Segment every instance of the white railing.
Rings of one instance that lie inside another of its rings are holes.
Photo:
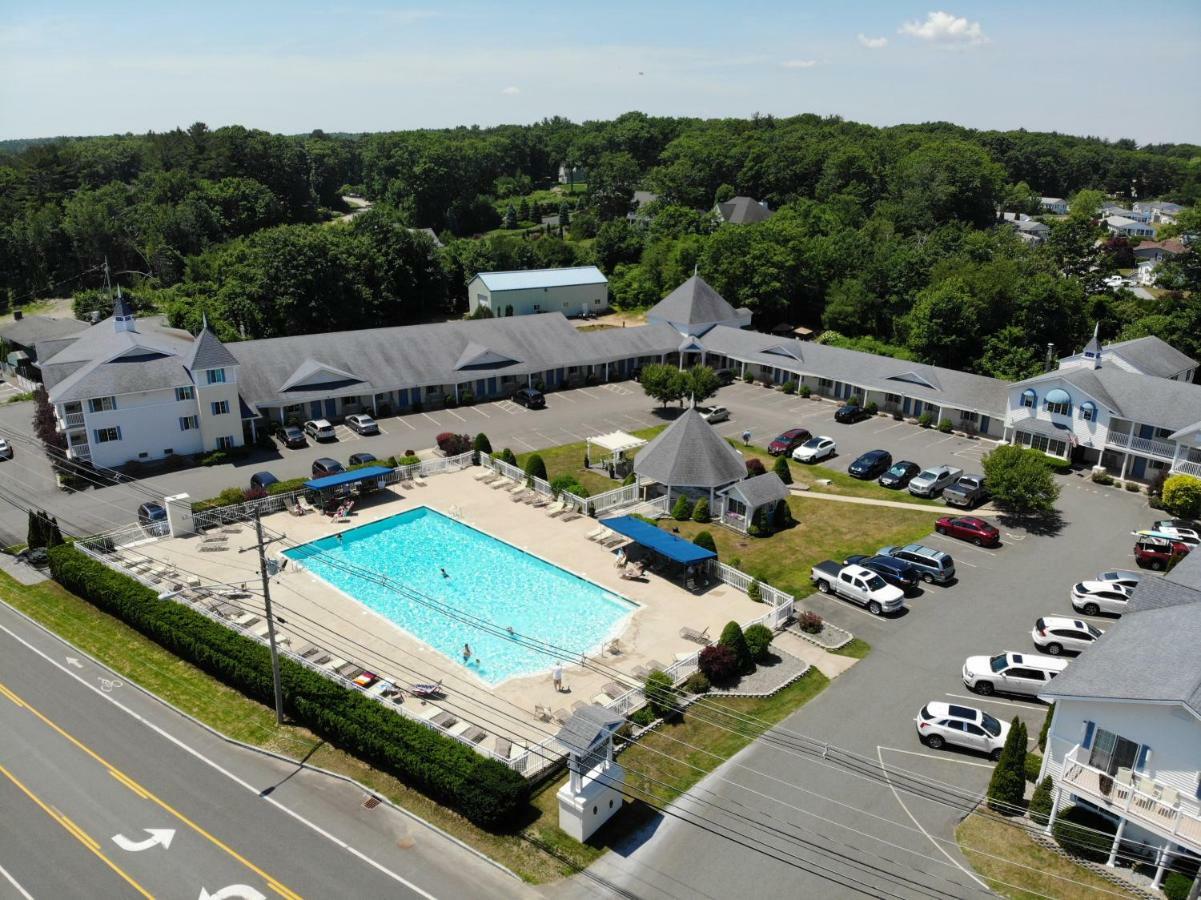
[[[459,471],[472,465],[474,454],[472,450],[458,455],[431,459],[422,461],[419,465],[421,475],[426,476],[446,472]]]
[[[63,425],[68,428],[76,428],[85,426],[84,414],[81,412],[66,413],[62,418]]]
[[[564,490],[559,493],[559,500],[567,505],[576,512],[585,516],[589,515],[589,510],[590,498],[586,498],[580,497],[570,492]]]
[[[640,498],[640,487],[636,484],[629,484],[619,488],[595,495],[589,498],[589,503],[593,514],[598,515],[609,510],[637,503]]]
[[[1172,467],[1172,471],[1192,475],[1196,477],[1201,477],[1201,463],[1184,460],[1177,460]]]
[[[1128,433],[1109,431],[1107,439],[1107,443],[1123,448],[1169,460],[1174,459],[1176,452],[1176,446],[1168,442],[1134,436]]]

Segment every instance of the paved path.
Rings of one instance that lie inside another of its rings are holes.
[[[790,489],[794,496],[863,505],[884,507],[914,511],[924,511],[936,515],[944,515],[948,510],[944,507],[930,506],[902,501],[891,501],[872,498],[823,493],[819,491],[800,488],[794,485]],[[995,514],[999,512],[993,507],[984,505],[966,512],[975,515]]]
[[[40,570],[6,553],[0,553],[0,571],[4,572],[23,585],[31,585],[39,583],[48,579],[47,570]]]

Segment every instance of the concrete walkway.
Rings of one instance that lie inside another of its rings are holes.
[[[863,505],[867,505],[909,510],[938,512],[940,508],[899,501],[880,500],[874,498],[856,497],[825,493],[792,485],[789,490],[794,496]],[[970,511],[972,515],[987,514],[997,514],[998,510],[986,504]],[[956,512],[952,507],[946,507],[949,512]]]
[[[772,642],[773,647],[805,661],[819,669],[830,678],[834,679],[860,661],[854,657],[840,655],[826,651],[812,643],[787,632],[776,634]]]
[[[37,584],[48,579],[48,575],[44,574],[43,571],[15,558],[7,553],[0,553],[0,570],[9,575],[22,585],[32,585]]]

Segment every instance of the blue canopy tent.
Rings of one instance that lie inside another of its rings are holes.
[[[392,468],[377,466],[372,466],[334,474],[305,482],[305,489],[320,491],[356,483],[366,480],[379,478],[392,472]]]
[[[686,566],[691,566],[718,557],[715,553],[631,516],[619,516],[611,518],[601,519],[601,523],[613,531],[629,538],[641,546],[670,560]]]

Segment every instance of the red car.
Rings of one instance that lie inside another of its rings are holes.
[[[1140,536],[1134,547],[1134,556],[1139,566],[1155,569],[1164,569],[1171,562],[1189,553],[1190,547],[1185,543],[1161,537],[1145,536]]]
[[[998,529],[983,519],[971,516],[965,517],[943,516],[936,521],[935,528],[937,533],[973,542],[976,546],[994,546],[999,543],[1000,535]]]
[[[793,428],[777,436],[767,447],[769,454],[774,456],[789,455],[795,449],[812,437],[810,431],[804,428]]]

